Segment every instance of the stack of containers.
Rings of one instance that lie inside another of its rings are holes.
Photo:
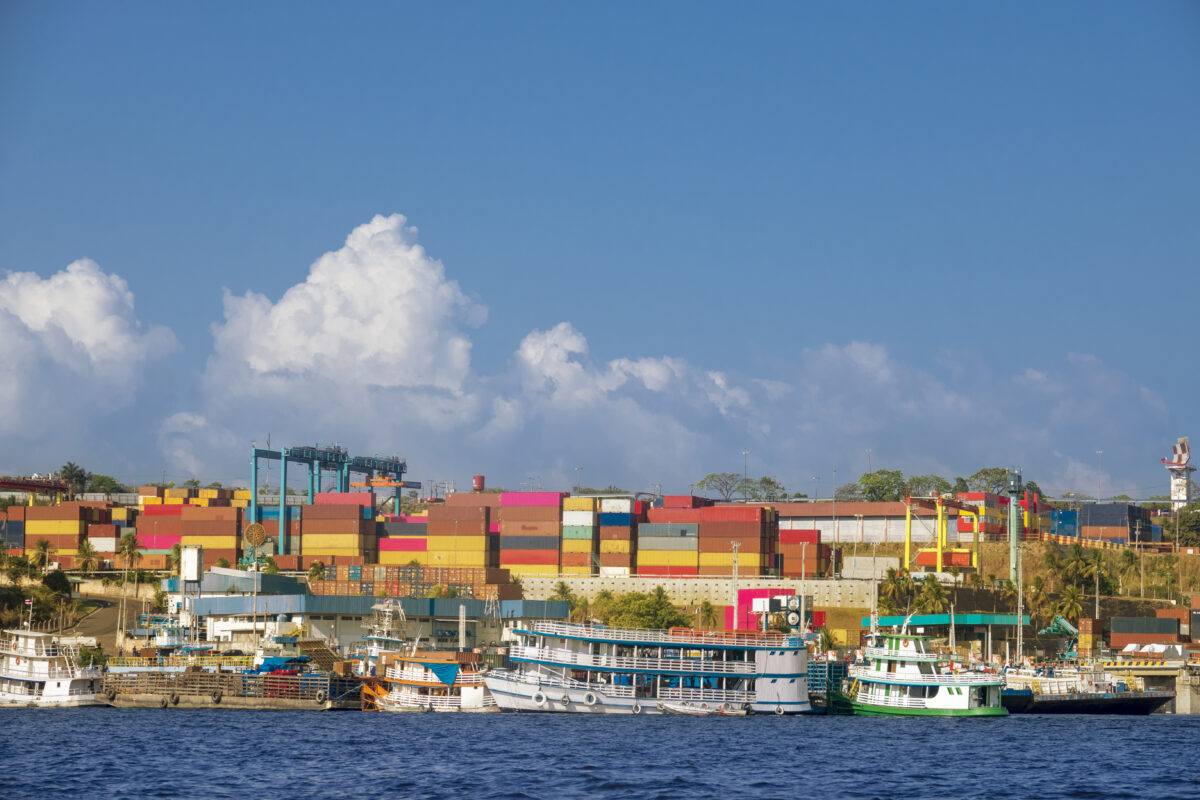
[[[490,534],[492,508],[486,505],[444,505],[431,507],[428,514],[427,563],[435,567],[485,568],[498,566],[498,551],[491,548],[490,542],[496,538]]]
[[[187,505],[181,508],[180,516],[181,542],[182,546],[199,546],[203,548],[204,568],[212,567],[222,558],[232,566],[238,562],[241,534],[241,509],[226,507],[206,507]]]
[[[778,518],[774,509],[760,506],[728,505],[700,508],[698,572],[702,576],[722,576],[733,575],[733,542],[739,542],[737,555],[739,575],[748,576],[766,574],[774,567],[776,544],[778,540]]]
[[[513,575],[530,574],[558,574],[560,567],[561,537],[561,521],[563,493],[553,492],[509,492],[501,494],[499,536],[499,566],[509,570]]]
[[[777,561],[781,577],[790,578],[809,578],[820,577],[826,574],[829,564],[831,545],[819,543],[819,530],[809,530],[792,529],[778,531]]]
[[[357,559],[361,565],[364,558],[373,562],[377,551],[378,540],[374,515],[374,493],[326,493],[316,494],[314,505],[302,507],[300,555],[321,557],[327,563],[344,563],[334,559]]]
[[[300,543],[302,530],[301,518],[302,506],[285,506],[286,524],[282,527],[286,540],[280,541],[279,507],[275,505],[259,507],[261,523],[268,537],[276,543],[276,553],[298,553],[301,547]],[[231,508],[241,511],[240,507],[231,504]],[[247,513],[243,511],[243,520]]]
[[[232,490],[224,489],[199,489],[195,493],[188,501],[189,504],[202,507],[229,506],[232,495]]]
[[[147,485],[138,487],[138,503],[139,507],[143,507],[151,505],[162,505],[163,499],[164,488],[159,486],[151,485]]]
[[[232,498],[230,501],[230,506],[241,508],[249,508],[253,493],[249,490],[239,489],[232,492]]]
[[[1127,504],[1085,504],[1079,509],[1078,518],[1081,538],[1103,540],[1115,543],[1125,543],[1137,541],[1150,541],[1152,526],[1150,510]]]
[[[76,502],[70,502],[55,506],[34,506],[25,508],[24,548],[28,554],[36,549],[39,540],[49,541],[52,551],[51,561],[57,561],[65,567],[70,567],[81,543],[86,536],[88,524],[101,524],[111,521],[111,513],[106,509],[97,508]]]
[[[1078,635],[1077,647],[1079,658],[1092,658],[1098,656],[1103,632],[1103,620],[1095,618],[1080,618],[1077,623]]]
[[[661,506],[650,508],[647,513],[648,521],[638,525],[636,562],[638,574],[674,577],[682,576],[687,577],[699,575],[699,535],[700,509],[707,503],[704,499],[692,496],[675,496],[669,495],[664,497]]]
[[[607,576],[627,576],[633,574],[636,566],[637,540],[637,524],[635,502],[629,498],[604,498],[600,500],[598,520],[599,526],[599,574]]]
[[[1177,643],[1181,641],[1179,620],[1172,618],[1146,617],[1113,617],[1110,621],[1111,631],[1109,645],[1114,650],[1123,649],[1130,644],[1139,645]]]
[[[25,514],[26,508],[22,506],[9,506],[7,512],[0,510],[0,540],[3,544],[3,548],[11,553],[13,551],[23,551],[25,544]]]
[[[100,558],[110,559],[115,553],[120,536],[120,525],[113,523],[92,523],[87,526],[87,541]],[[125,511],[125,509],[113,509],[111,512],[115,520],[116,511]]]
[[[379,563],[382,567],[404,565],[414,562],[423,565],[427,563],[428,543],[428,517],[397,517],[392,521],[378,523],[380,534],[378,541]],[[389,583],[389,578],[385,575],[382,579],[376,578],[375,583]]]
[[[184,505],[161,505],[149,504],[144,506],[137,520],[136,533],[139,546],[148,555],[169,554],[175,545],[182,544],[183,531],[181,517]],[[121,530],[122,535],[126,532],[126,528]]]
[[[1010,500],[1008,496],[982,492],[964,492],[957,495],[957,499],[964,504],[973,505],[981,509],[978,520],[979,524],[980,538],[985,541],[1004,540],[1008,535],[1008,516]],[[974,534],[975,526],[975,515],[967,514],[959,514],[957,520],[958,541],[963,541],[971,537],[964,537],[963,534]]]
[[[564,497],[562,507],[561,573],[567,575],[594,575],[597,561],[599,537],[598,518],[596,511],[596,499],[588,497]]]
[[[167,488],[163,490],[162,501],[162,505],[182,505],[187,504],[190,499],[195,496],[195,490],[186,488]]]

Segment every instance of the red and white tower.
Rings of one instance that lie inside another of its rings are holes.
[[[1177,510],[1191,502],[1191,475],[1196,468],[1189,465],[1190,455],[1190,450],[1187,437],[1181,437],[1173,448],[1172,457],[1160,459],[1170,474],[1171,496],[1173,508]]]

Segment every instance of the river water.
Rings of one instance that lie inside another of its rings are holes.
[[[87,709],[65,710],[0,710],[0,798],[283,798],[453,798],[475,800],[494,798],[577,798],[725,800],[736,798],[936,797],[941,798],[1187,798],[1200,796],[1200,717],[1019,717],[966,719],[754,716],[745,718],[609,717],[556,714],[417,714]]]

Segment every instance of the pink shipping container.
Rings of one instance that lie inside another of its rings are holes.
[[[355,505],[369,507],[375,507],[375,496],[373,492],[350,492],[346,493],[315,493],[313,505]]]
[[[427,552],[427,539],[420,537],[383,537],[378,540],[378,548],[380,552]]]
[[[139,544],[142,548],[153,550],[170,549],[177,544],[181,544],[182,535],[160,534],[149,534],[137,533],[137,539]]]
[[[489,524],[489,533],[494,534],[500,534],[500,522],[493,522]]]
[[[556,507],[561,506],[562,499],[567,493],[555,492],[506,492],[501,494],[501,506],[547,506]]]

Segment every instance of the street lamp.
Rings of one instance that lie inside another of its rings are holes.
[[[1103,450],[1097,450],[1096,453],[1098,457],[1097,492],[1096,502],[1098,505],[1101,501],[1101,485],[1102,463],[1102,458]]]
[[[819,500],[819,486],[820,476],[813,476],[812,479],[814,483],[814,495],[813,500],[815,501]]]
[[[868,472],[873,472],[872,459],[871,460],[872,453],[872,449],[869,448],[865,450],[868,458]]]

